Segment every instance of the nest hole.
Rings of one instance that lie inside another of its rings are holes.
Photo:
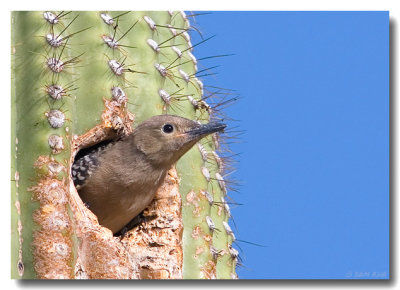
[[[90,204],[85,203],[80,194],[80,189],[83,185],[89,176],[89,164],[81,165],[85,156],[92,156],[93,160],[93,164],[90,166],[94,166],[92,170],[94,170],[95,166],[97,165],[93,154],[126,136],[122,132],[106,127],[102,124],[89,130],[82,135],[75,137],[72,145],[73,151],[70,164],[71,164],[70,172],[71,172],[70,178],[74,185],[80,199],[83,205],[96,216],[96,214],[90,210]],[[120,235],[125,233],[127,231],[123,231]],[[78,168],[80,164],[83,168]]]

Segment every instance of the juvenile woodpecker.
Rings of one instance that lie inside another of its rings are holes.
[[[211,122],[207,124],[200,124],[194,121],[177,116],[167,115],[158,115],[150,118],[142,123],[128,136],[114,143],[99,147],[76,159],[71,170],[72,178],[82,200],[97,217],[100,224],[108,228],[115,234],[125,227],[129,222],[146,208],[153,199],[157,190],[163,182],[168,171],[174,163],[202,138],[210,134],[221,131],[227,126],[223,123],[217,122]]]

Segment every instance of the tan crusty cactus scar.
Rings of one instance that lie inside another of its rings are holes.
[[[209,123],[212,109],[205,101],[203,83],[195,76],[199,71],[190,36],[191,26],[186,13],[177,11],[135,12],[114,11],[110,12],[22,12],[12,12],[12,78],[11,82],[12,100],[12,165],[11,276],[15,279],[235,279],[238,251],[232,247],[235,237],[228,223],[230,213],[226,197],[227,191],[222,172],[224,165],[218,154],[218,135],[205,138],[186,153],[168,173],[155,198],[143,213],[150,218],[127,233],[124,238],[114,237],[111,231],[99,224],[97,218],[85,205],[80,198],[71,177],[71,167],[79,151],[105,141],[114,140],[129,135],[139,123],[155,115],[168,114],[180,116],[203,123]]]

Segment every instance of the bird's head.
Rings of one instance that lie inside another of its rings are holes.
[[[204,137],[215,132],[223,131],[226,125],[220,122],[212,122],[205,124],[200,124],[192,120],[181,117],[170,115],[159,115],[150,118],[140,124],[134,131],[132,135],[134,144],[138,149],[145,154],[148,159],[153,165],[158,166],[169,167],[173,164],[193,146],[197,142]]]

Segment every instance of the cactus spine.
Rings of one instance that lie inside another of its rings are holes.
[[[134,229],[122,240],[113,236],[109,230],[98,225],[96,218],[81,202],[70,178],[70,166],[78,150],[131,132],[135,124],[155,115],[169,113],[208,123],[211,108],[203,100],[203,83],[196,77],[197,61],[192,54],[193,46],[190,39],[190,24],[184,12],[114,12],[12,12],[12,173],[14,181],[12,187],[12,278],[24,278],[73,279],[77,278],[126,279],[234,278],[237,256],[231,246],[234,236],[227,224],[230,214],[225,200],[226,190],[217,156],[212,154],[216,149],[211,137],[189,151],[170,172],[156,199],[144,213],[156,218]]]

